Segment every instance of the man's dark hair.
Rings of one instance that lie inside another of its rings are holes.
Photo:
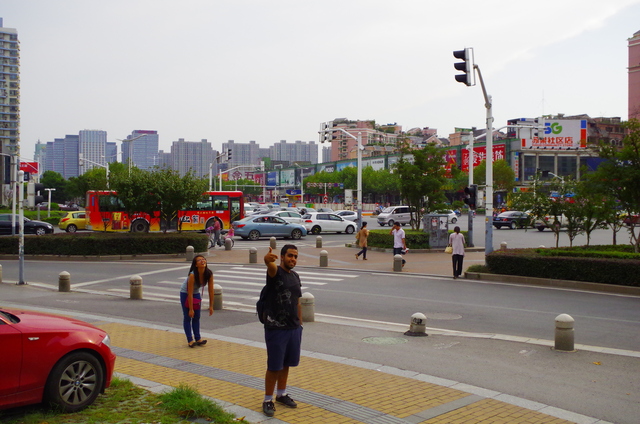
[[[400,227],[402,225],[398,222],[394,222],[394,226],[396,226]]]
[[[292,244],[286,244],[282,247],[281,252],[281,256],[284,256],[289,249],[291,249],[298,250],[296,246]]]

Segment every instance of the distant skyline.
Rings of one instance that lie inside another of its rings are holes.
[[[0,13],[5,27],[18,29],[21,58],[21,148],[23,157],[32,158],[35,144],[88,129],[107,130],[108,142],[126,138],[135,130],[158,130],[160,149],[168,151],[173,141],[207,139],[217,151],[230,139],[242,144],[254,140],[265,148],[281,141],[318,141],[318,123],[340,117],[403,125],[404,131],[417,127],[437,128],[439,137],[446,137],[457,127],[486,127],[484,103],[480,86],[468,87],[455,81],[453,51],[472,46],[494,104],[494,128],[503,127],[508,119],[562,113],[627,118],[627,39],[640,29],[640,0],[567,0],[562,2],[543,0],[526,6],[504,0],[470,1],[446,3],[411,0],[393,3],[380,0],[237,1],[195,0],[113,0],[105,3],[80,0],[0,0]]]

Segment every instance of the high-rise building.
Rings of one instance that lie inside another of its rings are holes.
[[[84,160],[80,173],[83,174],[87,171],[96,167],[101,168],[106,166],[107,162],[106,146],[107,140],[107,132],[102,130],[81,130],[79,133],[79,147],[78,151]],[[68,160],[72,160],[70,156]]]
[[[134,130],[131,135],[127,136],[127,139],[122,141],[121,149],[122,151],[122,163],[128,164],[131,160],[131,164],[142,170],[149,170],[159,164],[158,158],[159,136],[157,131],[149,130]]]
[[[52,142],[47,142],[46,149],[46,154],[44,164],[41,161],[41,172],[52,171],[59,173],[66,179],[73,177],[77,177],[80,173],[79,164],[79,135],[66,135],[65,137],[56,139]]]
[[[10,184],[12,180],[11,156],[19,153],[19,143],[20,81],[19,77],[20,59],[20,51],[17,30],[12,28],[4,28],[2,18],[0,18],[0,54],[1,58],[0,87],[0,152],[2,156],[0,163],[0,174],[3,178],[3,184]],[[10,190],[1,190],[2,204],[9,204],[9,199],[5,195]]]
[[[312,164],[318,163],[318,145],[313,141],[307,142],[297,141],[294,143],[287,143],[284,139],[269,148],[269,157],[275,161],[282,161],[290,163],[299,162],[308,162]]]
[[[628,119],[635,118],[640,119],[640,31],[637,31],[628,41],[628,48],[629,64],[628,71],[629,75],[628,84],[629,101],[628,106]]]
[[[179,173],[180,176],[185,176],[190,170],[194,176],[200,178],[209,176],[209,168],[213,160],[213,151],[210,143],[205,138],[198,142],[189,142],[182,139],[172,142],[171,153],[171,168]]]

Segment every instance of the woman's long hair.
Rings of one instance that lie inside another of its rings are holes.
[[[194,281],[197,285],[198,288],[202,287],[209,279],[213,275],[212,271],[208,267],[208,263],[204,272],[204,284],[199,281],[199,273],[197,267],[197,259],[200,258],[207,259],[202,255],[197,255],[193,258],[191,266],[189,270],[189,274],[194,273]]]

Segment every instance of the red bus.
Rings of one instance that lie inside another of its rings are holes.
[[[144,232],[162,230],[159,210],[150,215],[146,213],[136,213],[129,215],[125,210],[115,191],[92,191],[86,193],[86,226],[87,230],[116,232],[121,231]],[[203,193],[202,198],[194,205],[190,205],[179,211],[177,219],[181,222],[181,229],[188,231],[204,231],[207,227],[212,226],[216,219],[220,221],[223,229],[229,229],[232,222],[244,218],[244,200],[243,193],[239,191],[213,191]],[[177,222],[170,223],[170,228],[177,228]]]

